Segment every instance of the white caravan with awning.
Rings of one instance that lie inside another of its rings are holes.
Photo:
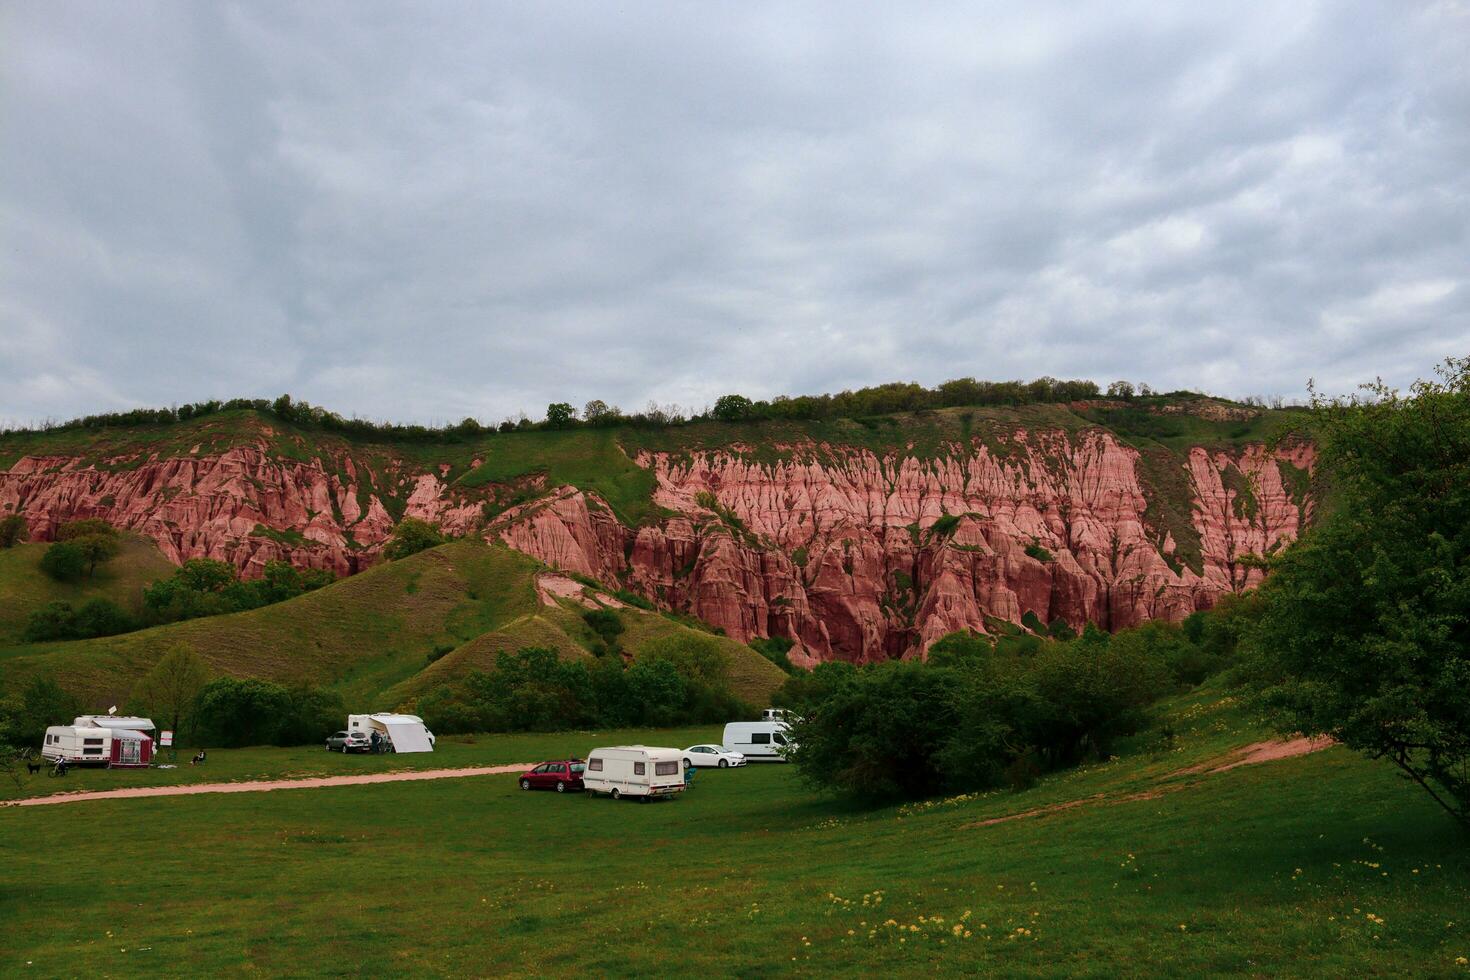
[[[41,755],[48,760],[64,760],[70,763],[106,765],[111,768],[147,768],[152,758],[154,723],[147,718],[105,715],[101,716],[79,716],[69,725],[47,727]]]
[[[396,753],[433,752],[436,737],[427,728],[420,716],[392,713],[348,715],[348,731],[358,731],[370,734],[376,731],[380,737],[387,739],[392,751]]]

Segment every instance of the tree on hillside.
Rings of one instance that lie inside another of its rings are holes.
[[[87,566],[87,559],[81,548],[71,542],[56,542],[51,545],[43,555],[40,562],[40,569],[47,575],[56,581],[70,583],[79,581],[85,573]]]
[[[175,644],[166,651],[155,666],[134,686],[129,701],[139,710],[158,717],[168,724],[169,729],[177,733],[187,724],[192,724],[192,716],[200,693],[209,681],[209,671],[200,658],[184,644]]]
[[[81,703],[50,677],[35,676],[23,689],[19,698],[8,703],[6,707],[10,717],[1,727],[11,742],[22,747],[35,747],[41,745],[46,728],[52,725],[67,724],[81,712]]]
[[[446,539],[437,526],[429,522],[414,518],[405,518],[398,523],[384,551],[385,556],[391,560],[397,560],[444,543]]]
[[[1260,590],[1259,622],[1245,639],[1255,679],[1286,730],[1331,737],[1349,747],[1390,761],[1460,821],[1470,827],[1470,360],[1448,360],[1437,381],[1420,381],[1404,396],[1378,383],[1367,387],[1368,399],[1314,399],[1312,427],[1319,453],[1318,472],[1328,490],[1318,523],[1273,564]]]
[[[116,556],[121,551],[121,544],[115,528],[102,519],[90,518],[61,524],[56,535],[57,541],[71,544],[79,550],[85,564],[87,577],[93,577],[97,565]]]
[[[1126,400],[1131,399],[1134,395],[1134,387],[1130,382],[1119,380],[1110,384],[1107,390],[1107,395],[1111,398],[1116,398]]]
[[[569,403],[561,402],[548,404],[546,415],[546,423],[552,428],[566,428],[574,422],[578,411]]]
[[[727,394],[717,399],[712,412],[715,418],[727,422],[740,421],[749,417],[753,406],[750,398],[737,394]]]
[[[0,549],[9,548],[27,540],[29,536],[29,531],[26,519],[21,514],[12,514],[0,519]]]

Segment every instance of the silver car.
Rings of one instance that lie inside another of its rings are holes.
[[[366,733],[359,731],[339,731],[328,737],[325,742],[327,751],[354,752],[360,752],[365,753],[371,750],[370,738]]]

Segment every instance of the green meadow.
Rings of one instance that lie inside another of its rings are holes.
[[[0,810],[0,974],[41,976],[330,975],[734,975],[982,973],[1021,976],[1380,975],[1453,976],[1470,974],[1470,847],[1447,818],[1385,766],[1339,748],[1208,775],[1188,770],[1268,735],[1226,693],[1207,689],[1168,703],[1161,727],[1130,739],[1111,760],[1047,778],[1034,788],[875,808],[812,792],[789,766],[701,772],[684,798],[654,805],[519,791],[512,775],[323,789],[90,802]],[[183,781],[540,760],[624,740],[683,745],[719,736],[713,729],[450,738],[432,758],[341,757],[316,749],[252,749],[214,752],[207,770],[75,774],[62,781],[33,776],[25,792],[102,788],[149,779]],[[996,824],[987,821],[1058,804],[1074,805]]]

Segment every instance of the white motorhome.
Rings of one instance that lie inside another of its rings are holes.
[[[604,793],[614,798],[635,797],[643,801],[674,796],[686,789],[680,749],[633,745],[597,748],[588,753],[583,780],[585,790],[590,793]]]
[[[436,740],[419,716],[393,713],[348,715],[348,730],[371,734],[376,731],[382,740],[386,738],[394,753],[433,752]]]
[[[788,737],[789,727],[786,722],[777,720],[764,720],[753,722],[731,722],[724,727],[723,746],[727,751],[742,753],[748,759],[766,759],[786,762],[788,749],[796,745]]]
[[[65,759],[68,763],[105,765],[111,768],[146,768],[152,759],[154,723],[147,718],[105,715],[101,716],[79,716],[69,725],[47,727],[41,755],[50,760]]]

